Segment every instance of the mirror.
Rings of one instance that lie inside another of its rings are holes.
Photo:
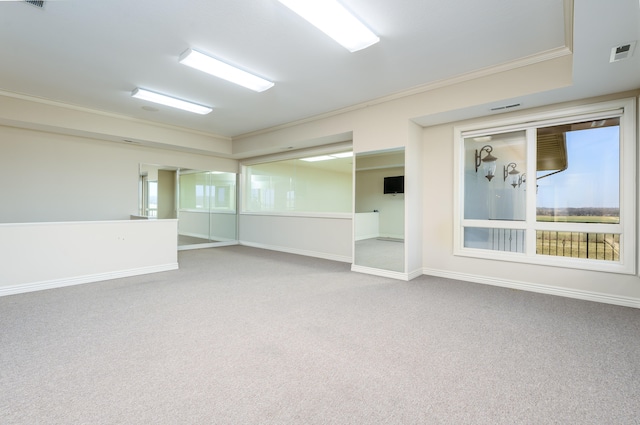
[[[405,272],[404,215],[404,178],[405,172],[404,149],[360,153],[356,154],[355,173],[355,206],[354,229],[355,236],[353,265],[399,272]]]
[[[197,170],[157,165],[141,164],[139,187],[140,196],[139,207],[141,218],[155,219],[178,218],[178,250],[228,245],[237,243],[236,188],[236,173]]]

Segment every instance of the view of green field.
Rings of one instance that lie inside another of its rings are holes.
[[[594,223],[615,224],[619,223],[619,217],[615,216],[557,216],[537,215],[537,221],[542,222],[560,222],[583,223]]]

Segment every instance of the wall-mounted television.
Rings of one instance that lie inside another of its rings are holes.
[[[392,176],[388,177],[384,177],[384,194],[391,194],[404,193],[404,176]]]

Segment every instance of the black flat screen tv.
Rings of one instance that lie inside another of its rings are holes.
[[[404,193],[404,176],[394,176],[390,177],[384,177],[384,194],[391,194]]]

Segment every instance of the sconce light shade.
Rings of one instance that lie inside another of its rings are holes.
[[[504,181],[506,181],[508,176],[510,180],[510,184],[513,186],[514,190],[519,184],[519,180],[518,176],[520,173],[516,168],[516,164],[512,162],[503,167],[503,173]]]
[[[526,183],[526,173],[522,173],[518,179],[518,187],[519,187],[524,183]]]
[[[490,145],[486,145],[479,150],[481,151],[475,150],[475,168],[477,173],[479,167],[482,165],[483,173],[490,182],[495,175],[497,157],[494,157],[491,153],[493,149]],[[483,151],[487,153],[483,159],[482,156]]]

